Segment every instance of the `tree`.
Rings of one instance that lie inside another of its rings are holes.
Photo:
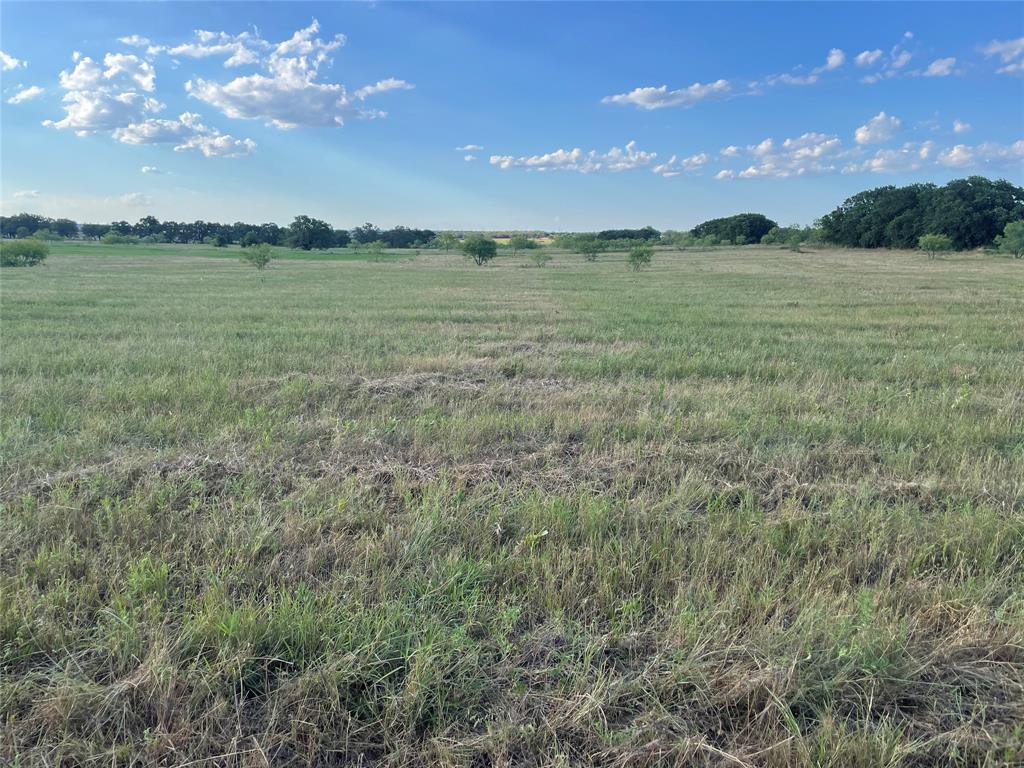
[[[132,245],[137,244],[139,239],[136,235],[124,234],[114,229],[109,229],[99,240],[105,244],[121,244]]]
[[[948,236],[940,234],[925,234],[920,237],[918,241],[918,247],[927,253],[929,260],[935,259],[939,253],[952,250],[953,246],[952,240]]]
[[[1014,221],[1006,225],[1001,236],[997,236],[995,240],[998,250],[1002,253],[1011,255],[1017,259],[1024,258],[1024,221]]]
[[[352,241],[361,244],[368,244],[381,239],[381,230],[371,223],[367,222],[363,226],[353,228],[350,233]]]
[[[608,247],[606,242],[592,235],[586,235],[576,238],[574,245],[574,250],[583,255],[586,261],[592,262],[597,261],[599,254],[605,251]]]
[[[263,271],[273,258],[273,254],[271,246],[265,243],[259,243],[244,249],[240,260],[253,266],[259,271]]]
[[[454,248],[459,242],[459,238],[452,232],[441,232],[436,235],[433,242],[440,248],[443,248],[447,254],[453,246]]]
[[[529,257],[530,261],[537,267],[544,267],[552,258],[552,256],[541,248],[536,248],[531,251]]]
[[[534,241],[522,234],[516,234],[511,237],[508,244],[512,251],[512,255],[515,256],[519,250],[524,250],[529,249],[534,246]]]
[[[789,249],[800,254],[800,247],[803,242],[803,234],[799,229],[793,228],[787,236],[786,243]]]
[[[223,234],[219,232],[207,236],[203,238],[203,243],[207,245],[212,245],[216,247],[226,247],[228,244],[228,238]]]
[[[774,228],[778,226],[776,222],[761,214],[753,213],[744,213],[728,217],[712,219],[702,223],[692,230],[693,237],[701,239],[711,236],[715,236],[717,242],[737,243],[738,239],[742,238],[744,242],[760,242],[763,237]]]
[[[289,228],[285,243],[290,247],[305,250],[330,248],[334,244],[335,234],[331,226],[325,222],[305,215],[296,216]]]
[[[377,240],[365,245],[366,250],[373,261],[379,261],[383,259],[384,253],[387,246],[386,242],[382,240]]]
[[[38,240],[29,238],[0,243],[0,265],[9,267],[28,266],[33,266],[42,262],[49,254],[49,248],[47,244]]]
[[[654,251],[653,247],[646,243],[634,245],[630,250],[628,260],[630,268],[634,271],[639,271],[642,267],[647,266],[651,263]]]
[[[467,236],[461,243],[461,249],[467,256],[471,257],[478,266],[482,266],[495,257],[497,253],[497,244],[495,240],[478,234]]]

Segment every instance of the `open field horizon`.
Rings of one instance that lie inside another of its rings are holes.
[[[0,755],[19,764],[417,765],[1002,766],[1024,762],[1024,280],[1021,261],[963,252],[931,261],[919,252],[749,247],[656,251],[651,267],[634,274],[618,252],[591,263],[564,251],[540,269],[523,256],[500,256],[485,267],[434,250],[360,261],[334,254],[275,261],[262,273],[226,258],[238,249],[57,243],[43,266],[3,270],[0,519]]]

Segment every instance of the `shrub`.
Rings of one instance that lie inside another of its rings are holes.
[[[537,267],[544,267],[552,258],[550,254],[539,248],[532,250],[528,257],[532,264]]]
[[[628,258],[629,265],[633,271],[639,271],[642,267],[647,266],[651,263],[653,255],[653,247],[647,244],[637,244],[631,248]]]
[[[1000,252],[1010,255],[1017,259],[1024,258],[1024,221],[1009,222],[1005,227],[1002,235],[996,237],[995,242],[997,247]]]
[[[918,246],[920,250],[925,251],[928,255],[929,260],[936,259],[939,253],[952,250],[953,245],[951,240],[948,236],[940,234],[925,234],[920,237],[918,241]]]
[[[240,259],[244,262],[254,266],[257,270],[261,271],[269,264],[273,257],[271,246],[265,243],[261,243],[245,248]]]
[[[577,237],[574,244],[574,250],[583,255],[586,261],[597,261],[599,254],[606,250],[608,246],[607,242],[599,239],[592,235]]]
[[[473,259],[478,266],[482,266],[495,257],[497,253],[497,245],[495,240],[478,234],[474,234],[465,238],[461,245],[462,252]]]
[[[106,232],[99,240],[105,244],[124,244],[133,245],[139,243],[139,238],[133,235],[123,234],[112,229]]]
[[[49,253],[49,246],[44,242],[33,239],[23,239],[19,240],[7,241],[0,244],[0,265],[13,267],[20,266],[33,266],[45,260]]]

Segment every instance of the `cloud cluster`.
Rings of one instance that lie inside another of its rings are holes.
[[[993,40],[982,48],[982,52],[987,58],[998,57],[1004,65],[995,71],[1001,74],[1017,74],[1024,73],[1024,37],[1007,40]]]
[[[842,141],[836,136],[813,132],[807,132],[798,137],[785,139],[781,144],[777,144],[770,137],[757,144],[746,147],[745,154],[752,157],[754,161],[745,169],[735,174],[740,178],[786,178],[811,174],[827,173],[836,170],[835,161],[842,157]],[[733,178],[729,175],[723,176],[719,173],[719,178]]]
[[[537,172],[556,171],[573,171],[585,174],[607,171],[612,172],[619,172],[647,166],[655,159],[656,154],[636,149],[636,141],[631,141],[623,148],[613,147],[605,153],[600,153],[595,150],[584,152],[578,148],[571,150],[560,149],[541,155],[518,157],[507,155],[491,155],[490,164],[505,170],[518,167]]]
[[[252,139],[237,139],[201,123],[197,114],[185,112],[176,119],[159,119],[154,116],[163,110],[165,105],[150,95],[156,89],[156,72],[153,64],[134,54],[106,53],[102,63],[76,53],[73,57],[74,68],[60,72],[59,83],[65,93],[63,98],[65,115],[61,120],[43,122],[59,130],[71,130],[81,136],[107,131],[115,140],[128,144],[173,144],[176,151],[197,151],[207,157],[233,157],[249,154],[256,147]]]
[[[657,165],[652,168],[653,172],[664,177],[672,177],[680,175],[685,172],[699,169],[706,165],[711,159],[711,156],[706,153],[699,153],[688,157],[678,158],[677,155],[672,155],[668,161]]]
[[[331,63],[330,54],[345,45],[345,36],[340,34],[326,40],[319,38],[320,24],[314,19],[310,25],[295,32],[291,38],[275,44],[249,33],[232,36],[225,33],[199,31],[195,42],[167,49],[170,54],[196,57],[227,56],[224,66],[259,65],[267,72],[240,76],[223,83],[200,78],[185,83],[186,92],[192,97],[214,107],[230,118],[260,120],[283,130],[303,126],[318,127],[339,127],[348,119],[384,117],[386,113],[365,108],[362,103],[372,96],[392,90],[407,90],[415,87],[402,79],[387,78],[349,92],[343,84],[320,81],[321,68]]]

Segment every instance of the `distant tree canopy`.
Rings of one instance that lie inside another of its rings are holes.
[[[613,240],[657,240],[660,236],[660,232],[649,226],[638,229],[615,229],[599,231],[596,235],[597,239],[606,241]]]
[[[691,233],[695,238],[702,239],[710,236],[717,238],[719,242],[739,243],[758,243],[769,231],[779,226],[776,222],[761,214],[753,213],[744,213],[728,217],[712,219],[704,222],[693,229]]]
[[[335,237],[333,228],[327,222],[304,215],[295,217],[288,229],[288,233],[284,243],[290,247],[305,250],[330,248],[334,245]]]
[[[828,242],[851,247],[915,248],[923,234],[939,234],[949,237],[954,249],[961,250],[991,245],[1008,223],[1024,219],[1024,190],[1004,180],[992,181],[978,175],[967,178],[954,180],[941,187],[931,184],[915,184],[903,187],[885,186],[858,193],[820,220],[824,236]]]

